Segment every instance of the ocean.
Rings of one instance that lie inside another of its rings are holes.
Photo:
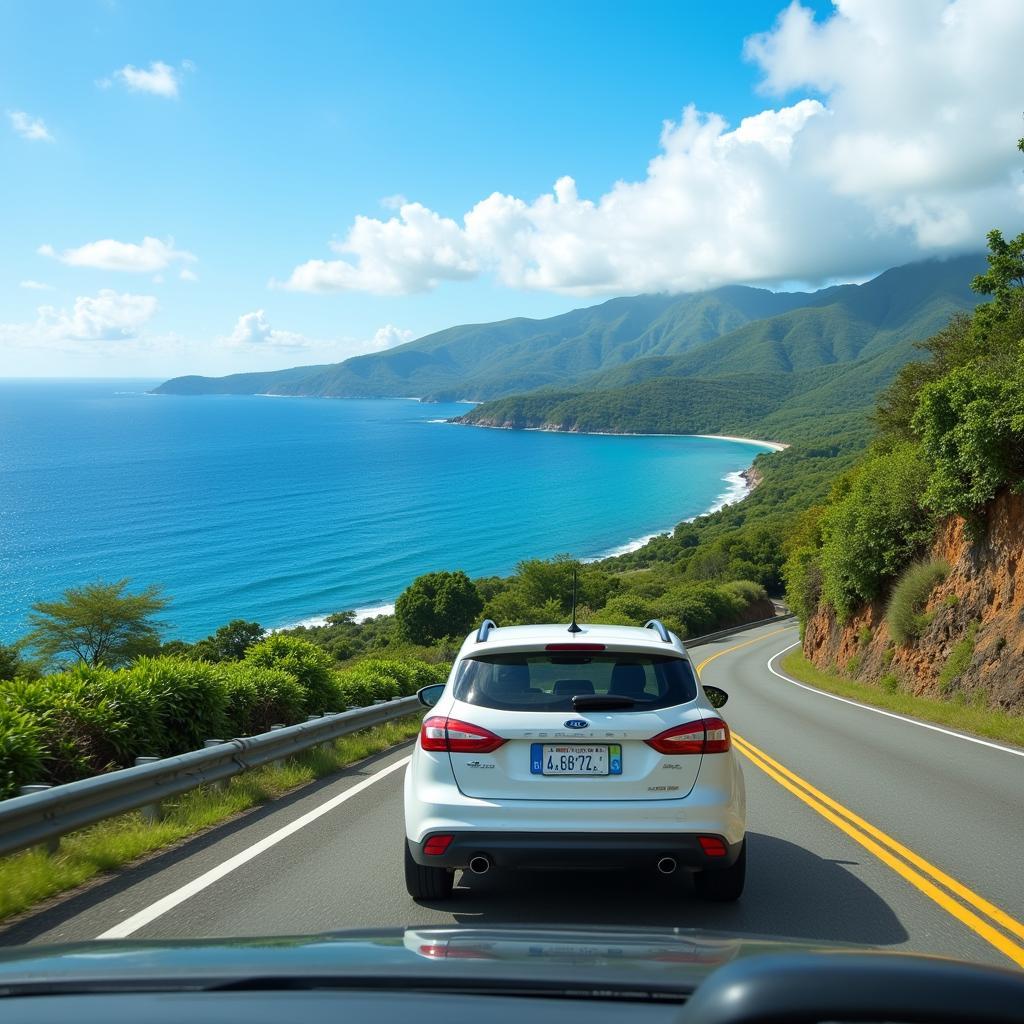
[[[740,473],[766,445],[698,437],[589,435],[473,428],[443,422],[469,408],[463,404],[422,404],[414,400],[326,400],[253,396],[180,397],[147,395],[156,380],[27,381],[1,380],[0,385],[0,643],[23,635],[30,605],[85,583],[127,577],[136,585],[158,584],[170,598],[166,636],[195,641],[233,618],[251,619],[273,629],[352,608],[365,615],[390,609],[395,598],[418,574],[460,567],[472,576],[510,573],[521,559],[568,553],[584,559],[631,549],[647,538],[746,493]]]

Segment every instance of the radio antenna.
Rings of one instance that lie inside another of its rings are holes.
[[[572,620],[568,630],[572,635],[583,631],[576,621],[577,591],[577,584],[578,568],[574,564],[573,569],[572,613]]]

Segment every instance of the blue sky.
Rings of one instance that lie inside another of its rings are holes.
[[[1000,210],[1012,229],[1022,207],[1013,149],[1020,102],[1009,88],[1005,109],[980,110],[1001,74],[1016,76],[1023,20],[986,4],[922,3],[892,15],[884,4],[782,6],[778,3],[385,3],[8,3],[0,36],[0,375],[164,375],[266,368],[342,358],[458,323],[551,314],[614,295],[649,290],[689,290],[734,281],[768,284],[862,276],[898,261],[977,248]],[[960,70],[935,89],[935,64],[956,46]],[[911,86],[930,74],[928,93]]]

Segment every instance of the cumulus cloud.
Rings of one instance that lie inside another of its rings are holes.
[[[11,111],[8,115],[11,125],[15,132],[23,138],[33,141],[55,142],[54,138],[42,118],[33,117],[23,111]]]
[[[282,286],[295,291],[406,294],[489,273],[508,286],[583,295],[657,290],[686,291],[737,281],[772,283],[796,279],[810,282],[860,274],[915,258],[982,247],[985,231],[996,225],[1015,231],[1024,223],[1024,200],[1015,141],[1020,134],[1019,55],[1024,49],[1024,5],[992,0],[939,0],[899,5],[885,0],[841,0],[824,21],[795,1],[781,13],[771,29],[746,41],[745,54],[762,72],[761,91],[786,100],[730,126],[718,115],[687,106],[678,121],[663,124],[659,148],[641,181],[619,181],[596,199],[580,197],[572,177],[560,177],[551,192],[531,200],[495,192],[455,219],[413,202],[399,202],[396,215],[383,219],[359,215],[334,250],[338,258],[309,260],[295,267]]]
[[[305,356],[320,358],[326,361],[340,360],[356,355],[388,349],[413,339],[413,332],[389,323],[377,329],[370,339],[343,337],[332,339],[311,338],[300,333],[279,329],[272,326],[262,308],[239,316],[231,333],[218,339],[222,346],[232,349],[246,349],[250,352],[278,350],[283,353],[302,350]]]
[[[180,83],[180,72],[191,70],[193,66],[192,62],[185,60],[178,69],[162,61],[152,61],[148,68],[139,68],[129,64],[112,73],[109,77],[100,80],[98,84],[103,88],[107,88],[116,83],[122,84],[131,91],[143,92],[168,98],[178,98]]]
[[[224,344],[231,347],[244,347],[306,348],[311,344],[310,340],[297,333],[272,328],[267,319],[264,310],[260,309],[239,317],[231,334],[221,339]]]
[[[26,279],[19,282],[19,287],[26,290],[45,291],[52,290],[53,286],[46,283],[30,279]]]
[[[197,274],[189,268],[185,267],[180,270],[179,277],[184,282],[194,283],[198,282],[199,278]]]
[[[78,348],[83,343],[121,341],[138,337],[141,328],[153,317],[159,305],[155,296],[121,293],[105,288],[95,296],[78,296],[70,310],[49,305],[39,306],[35,322],[0,324],[0,343],[30,347]]]
[[[58,253],[52,245],[46,244],[37,248],[39,254],[51,257],[69,266],[143,273],[159,272],[174,263],[192,263],[197,259],[191,252],[175,249],[173,239],[163,240],[146,236],[140,244],[120,242],[113,239],[103,239]]]
[[[389,323],[377,329],[367,345],[371,351],[382,351],[407,342],[413,339],[415,333],[411,330],[399,328]]]

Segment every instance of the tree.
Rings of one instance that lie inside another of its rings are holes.
[[[236,618],[220,628],[212,635],[196,643],[192,650],[192,656],[209,662],[236,661],[242,659],[249,648],[264,638],[267,633],[260,624]]]
[[[17,677],[22,666],[22,662],[18,650],[15,646],[0,644],[0,681],[12,680]]]
[[[475,585],[463,571],[430,573],[419,577],[397,598],[395,614],[399,631],[403,637],[414,643],[428,645],[444,637],[467,633],[483,609],[483,603]]]
[[[68,589],[60,600],[35,603],[29,617],[32,628],[24,642],[35,649],[46,661],[70,653],[76,661],[95,667],[102,665],[113,667],[131,662],[138,656],[155,653],[159,646],[160,625],[153,617],[168,605],[169,599],[162,596],[158,587],[150,586],[137,593],[125,592],[130,580],[123,579],[112,583],[99,582]]]

